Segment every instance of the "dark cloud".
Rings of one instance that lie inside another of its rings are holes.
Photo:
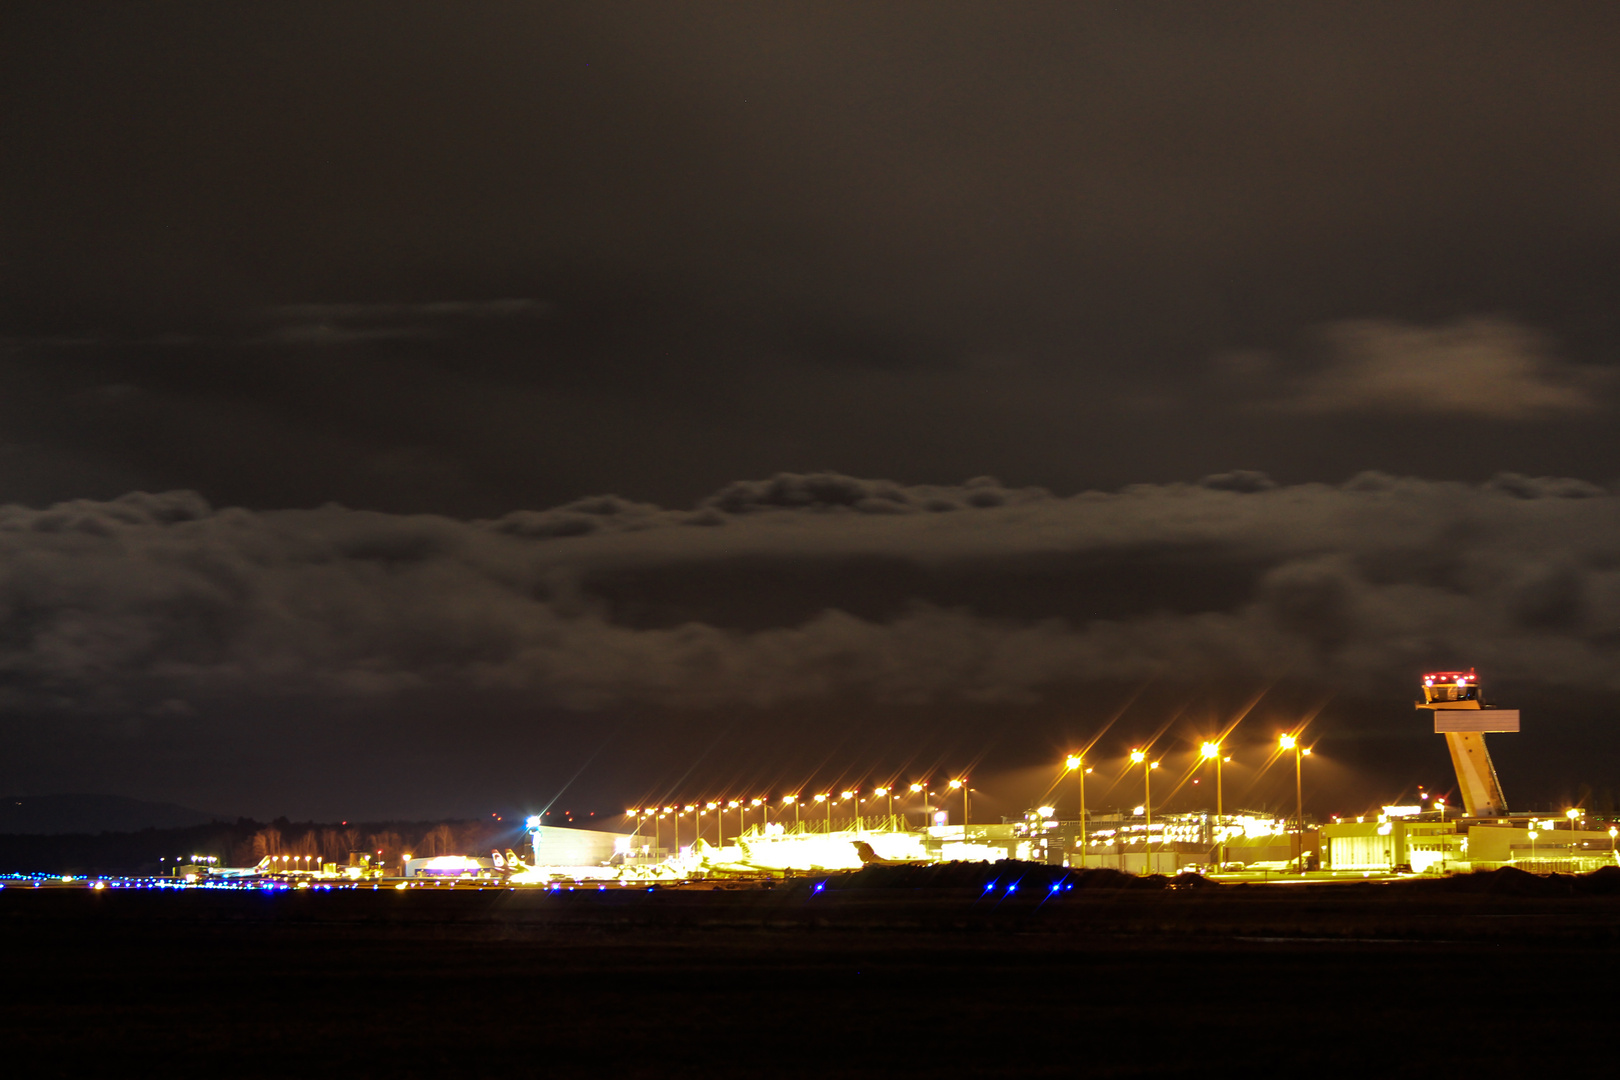
[[[430,686],[516,689],[545,704],[592,711],[622,703],[764,707],[853,695],[893,703],[1031,701],[1077,683],[1107,679],[1295,678],[1337,687],[1394,679],[1440,661],[1466,658],[1499,677],[1606,691],[1618,688],[1615,639],[1620,629],[1620,499],[1590,486],[1512,478],[1485,487],[1363,476],[1342,487],[1267,485],[1257,476],[1060,498],[993,484],[917,488],[825,474],[732,485],[707,502],[725,527],[691,529],[692,515],[606,497],[476,523],[329,508],[286,512],[214,511],[190,492],[4,510],[5,700],[10,708],[174,708],[189,695],[390,695]],[[625,596],[665,603],[658,613],[623,611]],[[693,574],[719,602],[678,586]],[[1174,591],[1140,589],[1154,577],[1180,583]],[[903,510],[871,514],[871,499]]]
[[[736,477],[823,471],[941,481],[988,472],[1066,492],[1256,468],[1292,484],[1366,469],[1480,482],[1501,471],[1556,475],[1620,474],[1611,376],[1620,339],[1612,298],[1620,286],[1615,13],[1602,6],[1477,4],[1233,5],[1193,18],[1178,5],[1034,4],[1007,11],[968,4],[776,7],[742,20],[726,6],[395,11],[288,2],[260,12],[228,7],[33,9],[4,40],[5,257],[0,259],[1,499],[46,502],[131,489],[196,488],[216,503],[271,508],[325,503],[481,517],[611,490],[636,500],[684,506]]]

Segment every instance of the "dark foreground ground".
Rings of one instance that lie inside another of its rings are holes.
[[[1620,895],[1595,890],[1392,886],[1107,888],[984,894],[976,888],[840,889],[836,881],[818,893],[810,883],[770,891],[167,893],[6,888],[0,895],[0,952],[6,996],[0,1022],[8,1075],[151,1075],[155,1062],[169,1075],[546,1075],[628,1077],[1311,1075],[1398,1076],[1611,1076],[1619,1072]]]

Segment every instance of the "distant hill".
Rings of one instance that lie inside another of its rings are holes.
[[[50,835],[79,833],[132,832],[150,828],[163,829],[183,828],[207,824],[219,817],[175,804],[150,802],[121,796],[88,794],[55,794],[38,796],[0,796],[0,834],[23,834]]]

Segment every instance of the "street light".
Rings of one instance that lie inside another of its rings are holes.
[[[814,801],[818,803],[825,803],[827,808],[827,831],[830,836],[832,830],[832,803],[829,793],[819,793],[814,797]]]
[[[757,797],[751,800],[750,805],[754,807],[762,808],[762,817],[761,834],[763,835],[765,830],[765,826],[768,822],[768,804],[766,800],[762,798]]]
[[[1571,808],[1566,811],[1566,816],[1569,821],[1571,830],[1576,829],[1576,820],[1580,817],[1582,812],[1579,808]]]
[[[925,832],[929,824],[929,816],[930,810],[928,804],[928,795],[926,783],[912,783],[909,790],[914,794],[921,794],[923,797],[923,828]]]
[[[1531,843],[1532,851],[1532,862],[1534,862],[1536,858],[1535,847],[1535,842],[1538,836],[1538,832],[1534,830],[1530,830],[1528,833],[1528,837]]]
[[[963,838],[966,843],[969,818],[969,789],[966,776],[962,778],[952,779],[949,783],[949,789],[954,790],[961,789],[964,802]]]
[[[726,808],[731,809],[735,809],[739,811],[739,826],[738,837],[740,838],[744,827],[743,822],[742,801],[734,799],[727,802]],[[721,819],[723,823],[723,814]]]
[[[1084,868],[1088,842],[1087,837],[1087,817],[1085,793],[1085,775],[1091,773],[1093,769],[1084,766],[1083,755],[1069,755],[1065,760],[1065,772],[1077,772],[1079,781],[1080,821],[1080,841],[1081,867]]]
[[[783,796],[783,804],[790,804],[794,807],[795,815],[795,831],[799,831],[800,817],[799,801],[797,796],[792,794]]]
[[[878,797],[886,797],[887,801],[887,809],[889,821],[889,827],[892,828],[893,822],[893,798],[892,789],[886,786],[882,786],[874,789],[873,794]]]
[[[1608,834],[1611,839],[1611,859],[1615,858],[1616,854],[1616,839],[1620,834],[1620,828],[1611,825],[1608,830]]]

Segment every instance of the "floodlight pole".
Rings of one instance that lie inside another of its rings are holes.
[[[1297,871],[1301,876],[1305,873],[1303,861],[1303,811],[1302,788],[1302,748],[1296,740],[1295,751],[1296,777],[1296,857]]]
[[[1205,760],[1214,760],[1217,773],[1217,810],[1214,828],[1217,832],[1223,828],[1221,821],[1223,817],[1222,766],[1225,759],[1223,748],[1218,742],[1205,742],[1200,751]],[[1217,872],[1224,863],[1224,833],[1215,845],[1216,868]]]
[[[1088,852],[1087,815],[1084,776],[1091,770],[1082,763],[1079,768],[1080,830],[1081,868],[1085,869],[1085,859]]]
[[[1151,846],[1151,771],[1154,763],[1144,760],[1144,811],[1145,823],[1144,846],[1144,876],[1152,875]]]
[[[917,793],[922,795],[923,806],[922,819],[922,829],[925,833],[929,825],[929,814],[927,782],[922,783],[913,783],[911,786],[912,793]]]
[[[1085,785],[1084,776],[1091,770],[1085,765],[1083,754],[1068,756],[1065,762],[1066,770],[1075,771],[1079,773],[1080,829],[1080,840],[1081,868],[1084,868],[1087,851],[1087,834]]]

